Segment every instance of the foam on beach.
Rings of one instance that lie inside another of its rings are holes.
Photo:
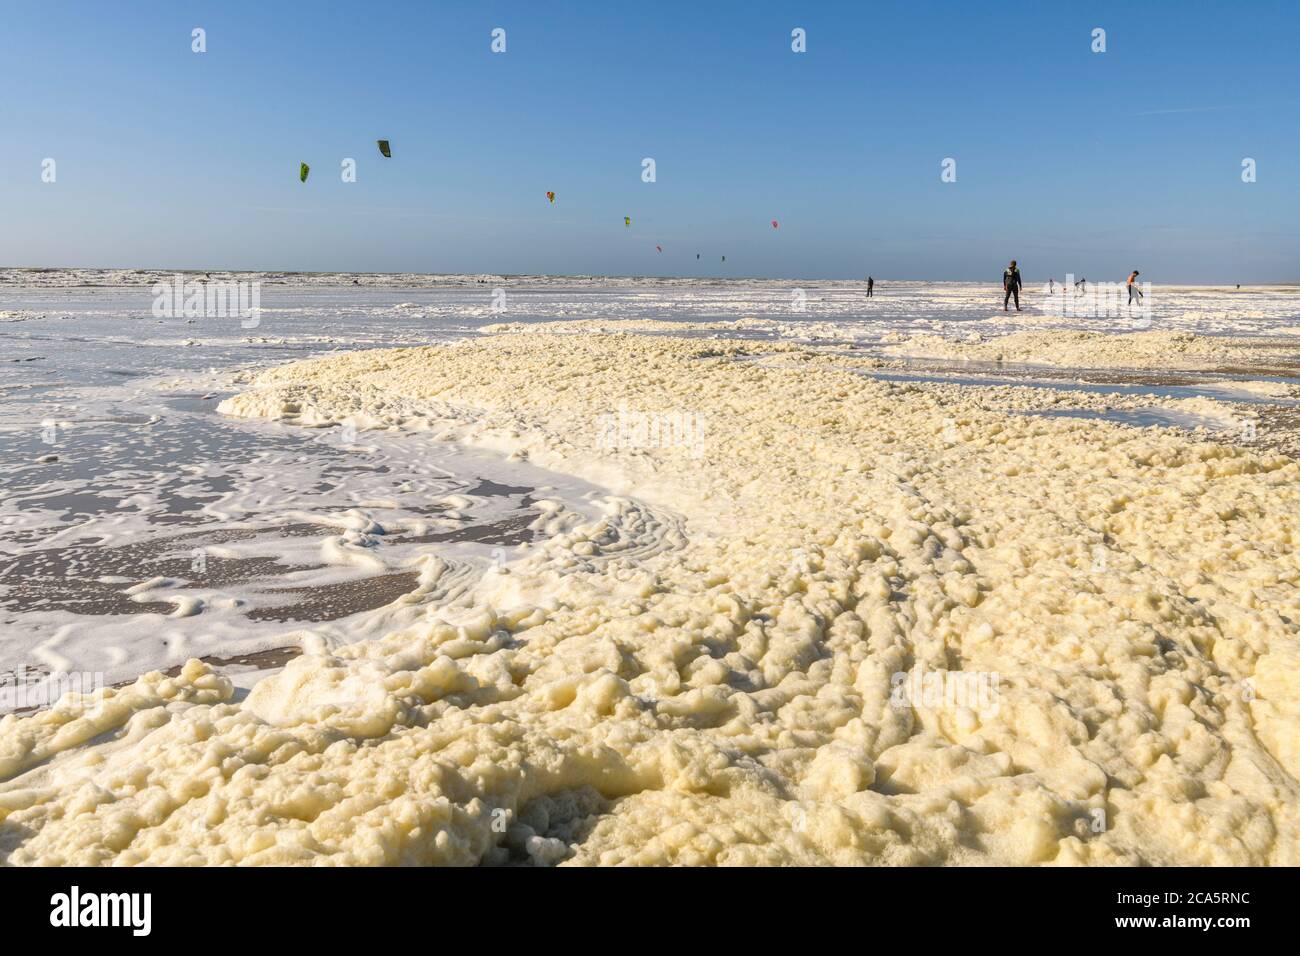
[[[1267,339],[1196,335],[1189,331],[1160,330],[1118,333],[1060,330],[1032,330],[988,338],[976,333],[963,339],[924,333],[885,345],[881,351],[892,356],[946,360],[971,360],[1087,368],[1194,369],[1228,365],[1255,365],[1267,362],[1295,364],[1297,357],[1293,343]]]
[[[221,407],[226,414],[314,425],[336,421],[425,431],[583,478],[611,490],[606,512],[482,578],[456,607],[435,606],[382,638],[341,647],[313,646],[238,702],[231,684],[195,661],[173,679],[150,674],[125,689],[69,696],[49,712],[0,720],[0,850],[11,863],[487,863],[1300,864],[1300,483],[1294,459],[1103,422],[1012,414],[977,391],[880,382],[782,344],[571,332],[504,334],[444,346],[349,353],[273,369]]]

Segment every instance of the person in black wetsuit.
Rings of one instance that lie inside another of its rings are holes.
[[[1012,260],[1003,275],[1004,293],[1004,311],[1008,311],[1008,302],[1014,297],[1017,312],[1021,310],[1019,299],[1019,292],[1021,288],[1021,278],[1016,261]]]
[[[867,297],[873,297],[874,280],[870,275],[867,280]]]

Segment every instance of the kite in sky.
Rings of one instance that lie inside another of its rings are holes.
[[[308,177],[310,169],[309,165],[305,163],[300,163],[300,182],[305,183]]]
[[[379,150],[385,158],[391,158],[391,152],[389,140],[378,140],[377,143]]]

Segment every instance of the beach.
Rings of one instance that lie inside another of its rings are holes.
[[[33,687],[68,672],[101,674],[103,686],[0,718],[0,853],[9,864],[388,864],[1295,865],[1300,862],[1300,442],[1300,292],[1170,287],[1148,315],[1065,316],[1044,297],[1009,315],[987,285],[879,281],[872,301],[852,282],[373,276],[263,276],[259,323],[150,318],[148,286],[165,274],[9,274],[3,315],[16,334],[2,433],[14,451],[0,521],[3,669],[31,669]],[[58,351],[72,340],[105,360],[68,373]]]

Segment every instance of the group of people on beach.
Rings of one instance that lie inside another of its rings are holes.
[[[1022,311],[1020,304],[1020,294],[1023,282],[1016,260],[1011,260],[1002,277],[1004,293],[1004,311],[1009,311],[1009,304],[1014,301],[1016,311]],[[1134,269],[1127,279],[1128,305],[1133,305],[1135,300],[1141,302],[1143,294],[1137,282],[1140,272]],[[1086,293],[1086,278],[1081,278],[1073,283],[1076,292]],[[867,297],[873,297],[874,279],[871,275],[866,278],[867,288]],[[1049,294],[1055,295],[1055,278],[1049,278]]]
[[[1004,303],[1004,311],[1009,311],[1009,303],[1014,299],[1016,311],[1021,311],[1019,296],[1023,284],[1016,260],[1011,260],[1003,275]],[[1128,305],[1133,305],[1135,298],[1140,304],[1143,294],[1136,279],[1141,273],[1137,270],[1133,270],[1127,279]],[[1074,283],[1074,287],[1077,292],[1086,293],[1086,278],[1081,278]],[[1049,294],[1055,294],[1055,279],[1049,278]]]

